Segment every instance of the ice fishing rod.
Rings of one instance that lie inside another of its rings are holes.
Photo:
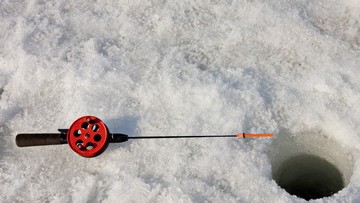
[[[109,143],[119,143],[127,141],[130,139],[165,139],[188,138],[213,138],[228,137],[249,138],[272,137],[272,134],[249,134],[245,133],[230,135],[199,135],[177,136],[129,136],[125,134],[115,133],[110,133],[106,124],[97,117],[88,115],[79,118],[73,122],[69,129],[58,129],[59,133],[21,133],[16,135],[16,145],[19,147],[23,147],[47,145],[69,144],[71,149],[78,154],[84,157],[94,157],[99,155],[106,150]]]

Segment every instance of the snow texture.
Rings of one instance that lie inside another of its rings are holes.
[[[311,201],[320,202],[360,202],[360,3],[356,0],[335,1],[275,0],[174,1],[56,0],[1,0],[0,8],[0,202],[235,202],[304,202],[305,200],[289,194],[272,180],[272,171],[288,156],[298,153],[309,153],[323,157],[338,167],[344,177],[346,187],[332,196]],[[238,139],[227,138],[180,140],[139,140],[118,144],[111,144],[105,153],[95,158],[87,159],[73,153],[67,145],[21,148],[15,147],[15,135],[21,132],[56,132],[56,128],[68,128],[74,120],[83,115],[96,115],[108,124],[110,131],[139,136],[156,135],[228,134],[244,132],[251,133],[275,133],[274,139]]]

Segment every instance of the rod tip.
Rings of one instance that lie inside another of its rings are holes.
[[[274,135],[272,134],[252,134],[243,133],[235,135],[238,137],[247,138],[264,138],[271,137]]]

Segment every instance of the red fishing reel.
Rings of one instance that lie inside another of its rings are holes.
[[[69,129],[58,129],[60,133],[21,133],[16,136],[16,142],[17,146],[22,147],[35,146],[46,145],[69,144],[70,148],[75,152],[80,155],[84,157],[94,157],[99,155],[106,150],[109,143],[110,142],[118,143],[128,141],[128,136],[124,134],[111,134],[108,129],[105,123],[97,117],[88,115],[79,118],[73,122]]]
[[[94,116],[83,116],[74,121],[67,132],[67,141],[71,149],[80,155],[86,157],[93,157],[98,155],[105,151],[109,143],[108,135],[109,133],[108,129],[104,122],[98,118]]]

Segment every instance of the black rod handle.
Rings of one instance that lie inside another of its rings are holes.
[[[34,134],[28,133],[24,133],[22,134],[18,134],[16,137],[16,145],[19,147],[39,146],[44,145],[52,145],[63,144],[67,143],[66,139],[66,135],[57,133],[44,133]]]

